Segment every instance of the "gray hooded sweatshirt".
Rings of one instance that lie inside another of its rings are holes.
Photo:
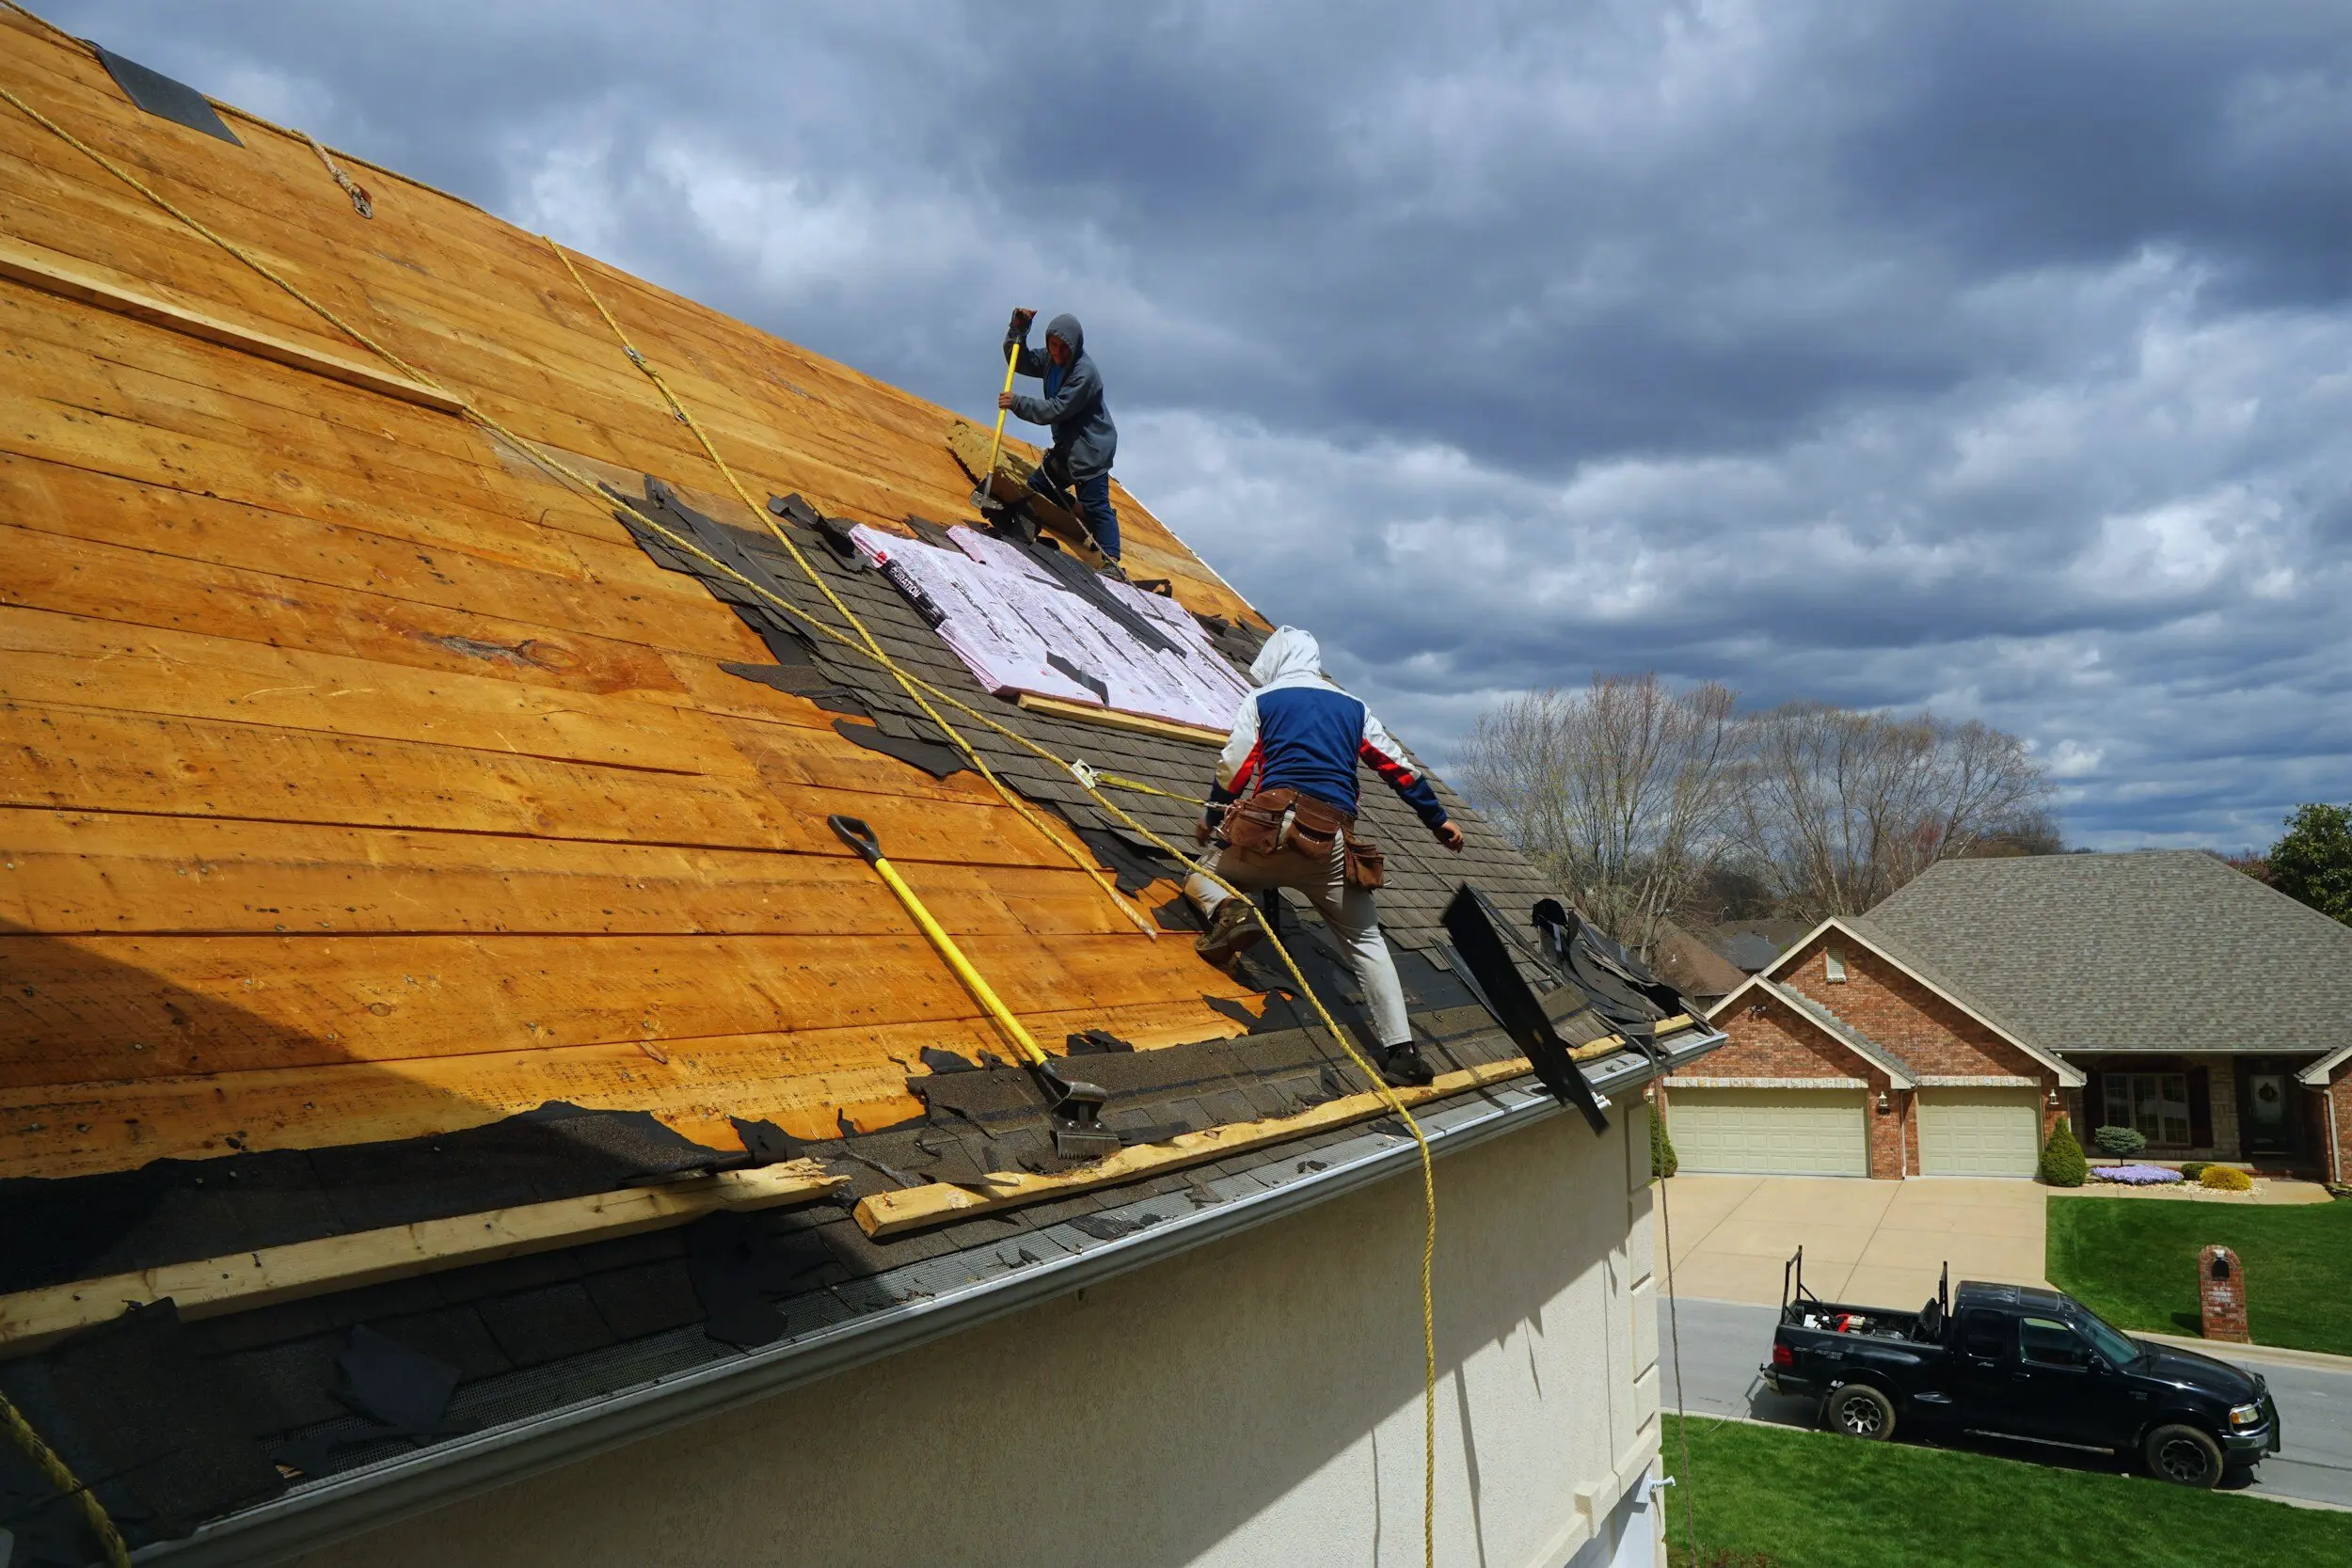
[[[1074,315],[1065,312],[1053,318],[1046,328],[1048,337],[1058,337],[1069,345],[1073,358],[1067,367],[1053,366],[1049,356],[1022,342],[1016,369],[1022,373],[1043,380],[1043,396],[1015,394],[1010,411],[1027,422],[1052,426],[1052,451],[1067,467],[1073,482],[1109,473],[1117,449],[1117,432],[1107,408],[1102,379],[1094,361],[1085,353],[1083,328]],[[1009,337],[1005,346],[1009,351],[1015,341]]]

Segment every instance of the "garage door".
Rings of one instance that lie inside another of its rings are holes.
[[[1867,1173],[1863,1094],[1855,1090],[1828,1091],[1692,1087],[1669,1089],[1669,1125],[1681,1170],[1692,1172],[1864,1176]]]
[[[1929,1175],[2029,1177],[2036,1172],[2041,1124],[2039,1091],[2029,1088],[1924,1088],[1917,1092],[1917,1117],[1922,1172]]]

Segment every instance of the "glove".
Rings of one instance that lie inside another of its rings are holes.
[[[1035,309],[1016,308],[1011,313],[1007,329],[1007,341],[1019,341],[1025,344],[1036,313]]]

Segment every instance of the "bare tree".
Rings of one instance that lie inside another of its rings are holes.
[[[2002,842],[2047,835],[2047,776],[2017,737],[1973,721],[1954,724],[1927,714],[1906,719],[1809,704],[1792,704],[1761,716],[1739,796],[1741,857],[1762,870],[1789,913],[1810,917],[1863,911],[1939,860],[1982,852]]]
[[[1741,741],[1734,691],[1714,682],[1677,692],[1651,674],[1597,677],[1581,691],[1542,690],[1506,701],[1482,718],[1469,747],[1465,777],[1473,797],[1533,860],[1573,895],[1585,914],[1628,945],[1645,949],[1657,941],[1661,923],[1680,904],[1721,852],[1733,809]]]

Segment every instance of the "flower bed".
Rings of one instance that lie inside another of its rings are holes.
[[[2176,1184],[2183,1180],[2182,1173],[2176,1169],[2145,1164],[2093,1166],[2090,1174],[2094,1180],[2134,1186],[2150,1186]]]

